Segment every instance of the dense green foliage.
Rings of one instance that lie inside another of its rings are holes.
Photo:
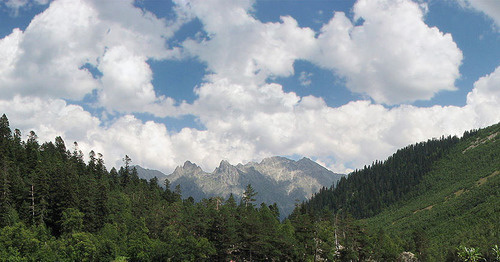
[[[461,245],[478,250],[487,261],[495,261],[495,256],[492,250],[492,246],[500,244],[500,125],[496,125],[477,132],[475,136],[465,138],[446,155],[440,160],[435,163],[431,171],[425,175],[421,183],[413,189],[420,193],[418,196],[401,202],[389,208],[375,217],[368,219],[367,223],[374,227],[384,227],[388,233],[399,237],[408,242],[411,237],[411,233],[417,230],[424,232],[427,240],[427,248],[422,250],[431,259],[436,261],[453,260],[457,255],[457,248]]]
[[[349,213],[358,218],[366,218],[359,221],[366,223],[368,230],[383,229],[400,250],[412,251],[422,261],[475,261],[479,256],[481,261],[496,261],[497,256],[493,248],[500,243],[500,124],[488,128],[466,132],[461,139],[451,137],[433,140],[404,148],[382,163],[378,162],[352,174],[341,182],[334,188],[324,189],[299,209],[306,213],[317,214],[327,211],[340,214]]]
[[[61,137],[40,145],[33,131],[24,142],[19,130],[11,131],[7,117],[3,115],[0,119],[0,261],[268,261],[451,261],[500,261],[500,135],[500,126],[466,133],[462,139],[451,137],[421,143],[404,148],[383,162],[377,162],[353,173],[334,188],[324,189],[309,202],[298,205],[288,219],[280,221],[277,205],[255,204],[256,191],[249,184],[239,204],[232,195],[227,200],[216,197],[195,202],[192,198],[182,199],[180,186],[171,190],[167,180],[165,189],[158,185],[158,179],[147,181],[139,178],[135,169],[130,167],[131,159],[125,155],[123,168],[108,171],[100,154],[90,152],[86,163],[76,141],[70,152]]]
[[[449,149],[458,143],[459,139],[452,136],[438,140],[431,140],[406,147],[399,150],[385,161],[381,162],[378,161],[369,166],[365,166],[362,170],[357,170],[340,180],[335,187],[321,189],[319,193],[315,194],[305,205],[305,208],[313,212],[317,212],[326,208],[335,212],[341,210],[348,213],[357,218],[363,218],[370,217],[381,212],[382,209],[390,205],[408,197],[409,193],[417,194],[419,193],[411,190],[422,181],[424,175],[430,171],[434,162],[438,160],[449,151]]]
[[[129,167],[132,160],[125,155],[123,168],[107,171],[101,155],[90,151],[87,164],[76,142],[70,152],[61,137],[57,137],[54,142],[39,144],[35,133],[31,131],[26,141],[22,140],[19,130],[11,131],[6,115],[0,117],[0,261],[227,261],[231,260],[244,261],[308,261],[356,257],[361,249],[365,257],[375,256],[379,249],[370,244],[377,235],[366,234],[364,227],[351,220],[325,216],[315,223],[309,214],[297,214],[284,221],[279,222],[279,212],[276,205],[255,204],[256,193],[250,184],[239,204],[231,195],[228,199],[212,198],[195,203],[192,198],[182,199],[179,186],[172,191],[167,182],[166,190],[159,186],[157,179],[143,180],[138,178],[136,170]]]

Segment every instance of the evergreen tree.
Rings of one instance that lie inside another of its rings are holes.
[[[40,155],[40,146],[37,140],[39,138],[38,137],[34,131],[30,131],[27,142],[26,143],[26,152],[28,172],[32,172],[38,164],[39,163]]]
[[[35,223],[40,224],[44,224],[48,218],[49,204],[48,202],[50,197],[49,194],[49,178],[46,170],[40,167],[36,169],[33,186],[33,190],[35,217]]]
[[[79,232],[83,231],[83,221],[84,213],[80,212],[78,209],[74,208],[69,208],[63,211],[61,225],[62,223],[62,232],[68,234]]]
[[[243,201],[245,205],[245,207],[252,206],[253,206],[253,202],[257,201],[256,200],[255,197],[257,194],[251,185],[252,184],[248,184],[244,193],[243,194],[242,202]]]
[[[10,142],[12,139],[12,134],[7,117],[4,113],[0,119],[0,159],[2,156],[6,156],[7,153],[10,148]]]
[[[55,145],[56,149],[62,160],[64,160],[64,161],[68,159],[68,153],[65,144],[64,140],[59,136],[58,135],[55,139]]]
[[[1,164],[0,171],[0,227],[3,226],[9,225],[11,220],[9,217],[11,213],[12,205],[12,199],[10,187],[9,174],[7,159],[4,157]]]
[[[119,171],[120,181],[123,187],[125,187],[129,185],[132,179],[131,176],[130,168],[129,167],[131,162],[132,162],[131,158],[127,155],[124,155],[126,156],[122,159],[124,163],[124,167],[121,167]]]
[[[225,202],[218,196],[196,202],[191,196],[182,201],[180,185],[171,190],[168,179],[164,190],[156,178],[149,181],[136,178],[136,170],[129,168],[130,160],[127,156],[119,172],[113,167],[108,174],[101,154],[89,152],[89,162],[85,163],[76,143],[73,153],[67,150],[61,137],[39,146],[35,132],[30,132],[27,141],[23,142],[19,129],[12,136],[6,115],[0,119],[0,156],[0,261],[277,261],[396,261],[411,253],[401,251],[413,251],[420,260],[445,260],[442,254],[451,248],[449,260],[468,259],[498,260],[500,253],[497,248],[499,211],[498,170],[500,155],[498,148],[500,125],[485,133],[481,130],[467,135],[468,142],[455,149],[456,153],[440,164],[459,182],[447,191],[451,196],[436,195],[440,205],[431,210],[405,209],[403,215],[394,215],[405,227],[401,230],[402,240],[376,219],[358,220],[354,218],[375,215],[389,204],[418,194],[408,188],[418,184],[417,189],[426,188],[429,184],[422,184],[422,177],[456,142],[454,138],[443,138],[413,145],[399,151],[384,162],[377,161],[343,179],[335,186],[324,188],[310,201],[297,205],[291,216],[280,223],[277,205],[261,204],[257,209],[254,205],[257,192],[248,184],[239,206],[231,193]],[[473,155],[465,149],[477,141],[485,141]],[[414,225],[415,217],[424,217],[425,230]],[[433,182],[442,179],[451,179],[449,175],[436,172]],[[444,217],[446,222],[442,228],[431,227],[439,222]],[[436,237],[435,231],[446,231],[446,237]],[[461,244],[475,247],[455,250]],[[455,243],[451,246],[446,246],[440,242]],[[446,214],[436,218],[432,212],[442,214]],[[353,210],[354,217],[347,214]],[[380,224],[384,230],[377,230]],[[455,219],[449,220],[456,213]]]

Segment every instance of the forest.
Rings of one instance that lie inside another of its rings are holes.
[[[56,137],[54,142],[40,143],[32,130],[24,141],[18,128],[12,131],[7,116],[0,117],[0,261],[433,261],[428,251],[432,242],[431,236],[421,229],[412,230],[408,239],[388,232],[381,226],[383,222],[374,223],[360,218],[370,217],[401,199],[407,199],[414,194],[408,189],[425,181],[424,173],[432,169],[433,163],[460,141],[452,137],[411,146],[400,151],[383,163],[378,162],[352,174],[349,178],[315,196],[309,203],[297,204],[295,211],[286,219],[279,221],[279,211],[274,203],[255,203],[256,191],[248,184],[243,197],[237,202],[233,196],[225,199],[215,197],[196,202],[191,197],[182,197],[181,186],[171,189],[167,181],[165,187],[160,186],[155,178],[148,181],[139,178],[135,169],[130,167],[132,159],[124,155],[122,168],[107,170],[101,154],[90,151],[86,162],[75,141],[69,150],[61,137]],[[470,258],[483,258],[489,261],[500,260],[497,243],[489,242],[492,248],[479,250],[472,245],[450,246],[447,261],[476,261]],[[352,187],[359,187],[356,181],[368,176],[371,182],[359,183],[374,191],[376,197],[368,201],[366,197],[347,198],[353,194]],[[325,197],[319,205],[318,198],[336,188],[340,191],[329,200]],[[397,187],[393,185],[407,180],[397,176],[402,173],[412,177],[408,184]],[[388,171],[388,176],[379,175],[378,170]],[[408,166],[398,166],[406,162]],[[415,166],[421,168],[413,172]]]
[[[478,130],[466,131],[460,139],[456,137],[443,137],[411,145],[399,150],[384,161],[377,161],[371,165],[355,171],[331,188],[324,188],[297,209],[304,213],[315,214],[330,212],[337,214],[349,214],[366,224],[372,230],[383,229],[395,244],[413,252],[423,261],[498,261],[498,245],[500,245],[500,159],[500,123],[490,127]]]
[[[365,218],[373,216],[381,212],[382,209],[392,204],[407,198],[410,193],[418,193],[411,190],[422,181],[423,176],[429,172],[434,162],[438,160],[454,146],[460,141],[456,136],[445,137],[411,145],[399,150],[391,156],[386,161],[376,161],[371,166],[366,166],[360,170],[356,170],[347,177],[342,178],[336,185],[328,189],[324,188],[303,206],[311,211],[327,208],[331,210],[342,210],[349,213],[357,218]]]

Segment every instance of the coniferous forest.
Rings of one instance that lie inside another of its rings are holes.
[[[257,192],[248,184],[243,197],[237,202],[233,196],[225,199],[215,197],[196,202],[190,197],[182,196],[181,187],[160,186],[155,178],[148,181],[139,178],[135,169],[129,167],[132,159],[125,155],[120,170],[106,168],[102,154],[90,151],[86,161],[76,142],[69,146],[58,136],[53,142],[39,143],[35,132],[30,132],[25,140],[19,130],[11,130],[7,117],[3,115],[0,120],[0,261],[338,261],[472,261],[476,257],[491,261],[500,260],[499,239],[498,205],[491,205],[499,202],[499,177],[491,174],[500,169],[498,144],[495,137],[479,146],[484,130],[467,132],[463,138],[449,137],[417,144],[404,148],[385,161],[358,170],[329,189],[324,189],[307,202],[299,205],[287,219],[280,221],[278,208],[273,203],[255,203]],[[406,218],[404,214],[394,219],[395,210],[408,210],[412,212],[413,199],[419,203],[431,202],[437,207],[431,210],[418,210],[417,215],[439,210],[441,204],[445,210],[437,214],[438,220],[455,219],[461,226],[461,236],[452,230],[441,232],[428,220],[436,217],[416,218],[404,224],[427,222],[411,229],[400,227],[394,222]],[[473,170],[476,162],[487,165],[470,180],[473,184],[485,174],[490,176],[480,186],[472,187],[460,177],[452,181],[444,175],[433,184],[431,180],[457,166],[451,159],[454,154],[471,153],[477,149],[486,150],[467,158],[469,162],[460,159]],[[471,222],[468,214],[457,201],[465,196],[465,202],[484,208],[478,216],[482,222]],[[446,205],[435,202],[427,192],[443,192],[453,197],[447,202],[454,205],[452,210]],[[431,245],[444,234],[452,234],[449,241],[437,249]],[[480,234],[488,234],[482,239],[477,239],[474,230],[481,226],[487,226]],[[464,190],[458,195],[447,191],[446,183],[454,185],[451,190]],[[463,219],[457,219],[454,212],[463,212]],[[467,147],[470,141],[477,143],[477,148]]]
[[[294,215],[284,221],[279,221],[279,211],[275,205],[257,204],[253,196],[258,193],[249,185],[243,198],[237,203],[234,197],[205,199],[196,203],[190,198],[182,199],[180,188],[170,189],[168,183],[165,189],[160,186],[155,178],[149,181],[139,179],[136,170],[127,167],[132,160],[125,155],[123,168],[106,170],[101,154],[90,151],[87,164],[76,142],[72,146],[72,151],[68,149],[61,137],[57,137],[54,142],[40,144],[35,133],[31,131],[25,142],[19,130],[11,131],[7,117],[2,115],[0,126],[0,261],[227,261],[231,260],[244,261],[304,261],[318,259],[333,259],[335,255],[335,240],[330,217],[319,223],[315,223],[311,216],[306,214]],[[362,230],[353,223],[338,225],[350,236],[360,235]]]
[[[449,136],[412,145],[399,150],[384,162],[376,161],[372,165],[363,167],[363,169],[354,171],[347,177],[342,178],[337,185],[328,189],[324,188],[311,199],[306,205],[309,209],[320,209],[326,208],[334,210],[343,210],[349,213],[356,218],[367,218],[379,213],[384,208],[405,198],[409,194],[418,194],[418,192],[413,192],[412,189],[421,182],[424,175],[430,171],[434,162],[440,159],[442,155],[459,142],[459,138]]]

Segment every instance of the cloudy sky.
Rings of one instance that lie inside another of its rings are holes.
[[[483,127],[500,122],[500,1],[494,0],[337,0],[333,1],[315,0],[135,0],[0,0],[0,112],[8,115],[12,128],[20,128],[24,137],[33,129],[41,141],[53,141],[56,136],[62,136],[70,150],[74,140],[85,154],[92,150],[102,153],[108,167],[123,165],[121,160],[127,153],[136,164],[168,173],[188,159],[211,172],[223,158],[234,164],[260,160],[265,157],[279,155],[294,158],[309,157],[334,171],[345,172],[387,157],[400,147],[443,135],[460,135],[466,130]]]

